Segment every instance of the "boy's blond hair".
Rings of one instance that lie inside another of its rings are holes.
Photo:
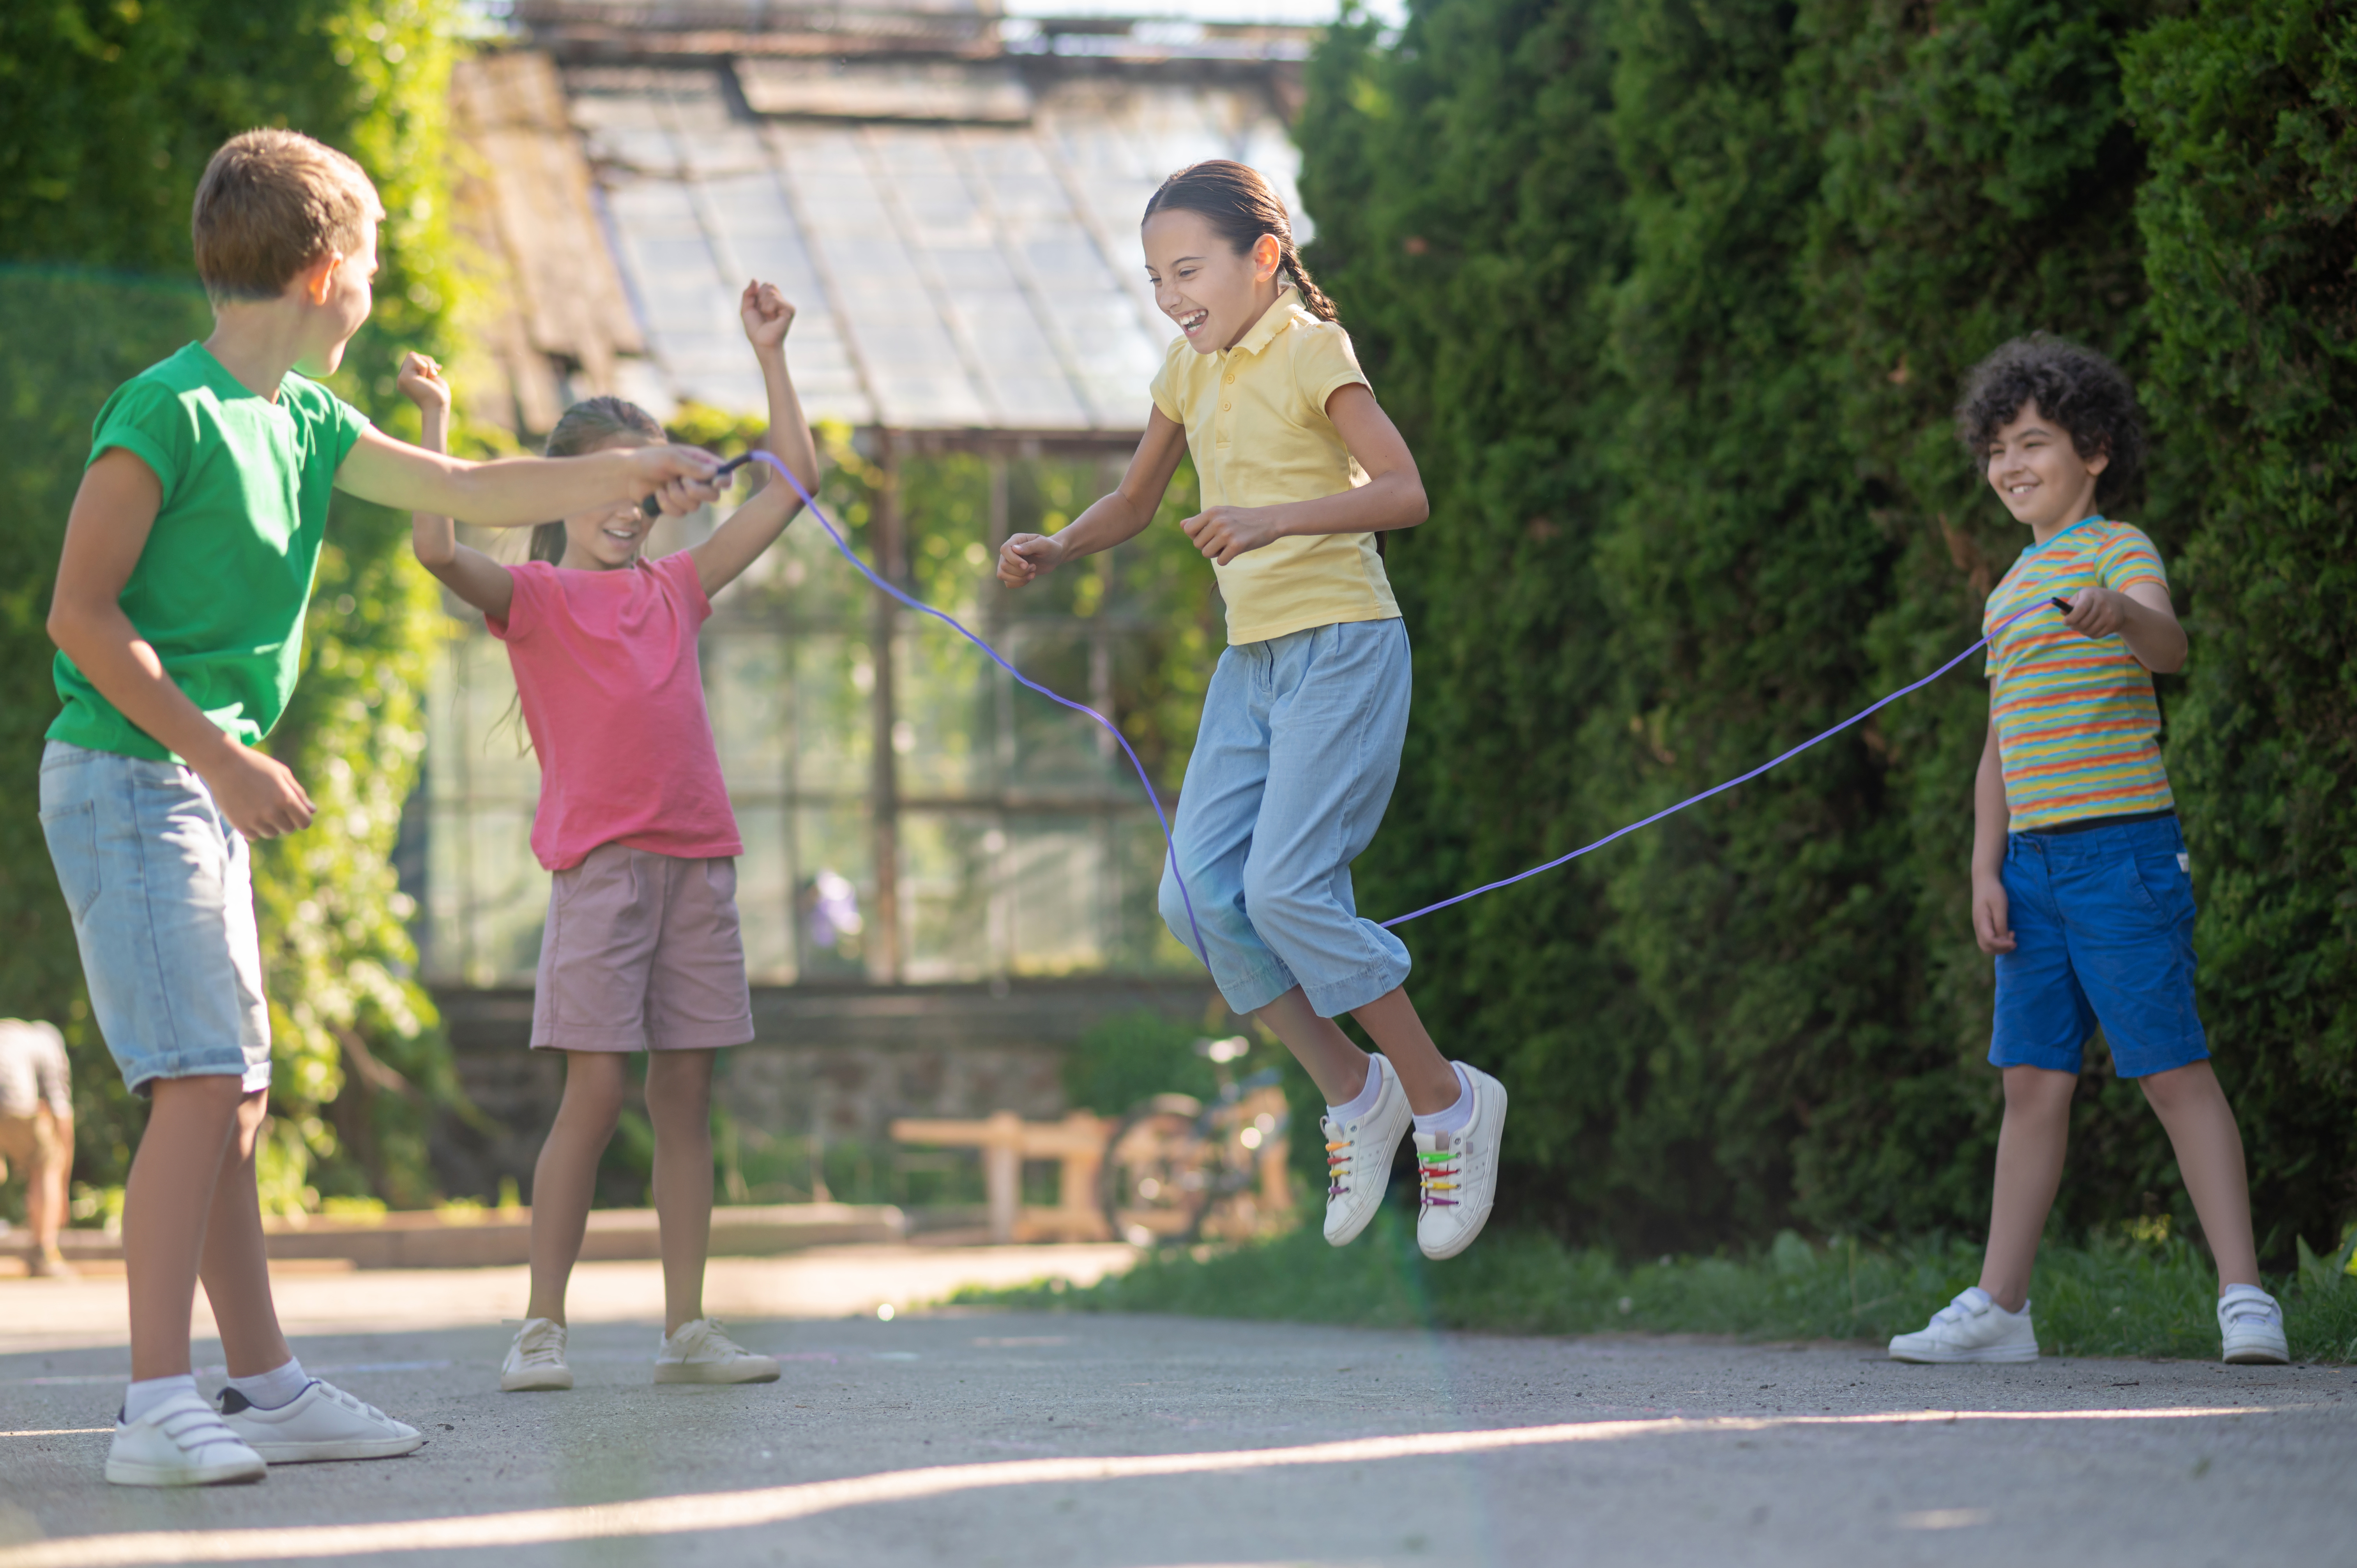
[[[192,233],[197,271],[209,296],[216,303],[274,299],[309,264],[328,252],[356,255],[364,239],[364,224],[383,216],[382,202],[371,182],[353,158],[300,133],[264,127],[232,137],[215,153],[199,182],[193,205]]]

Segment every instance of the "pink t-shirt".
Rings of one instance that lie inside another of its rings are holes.
[[[579,865],[592,850],[608,842],[681,858],[735,857],[743,850],[720,768],[701,681],[696,633],[712,612],[692,557],[683,551],[631,570],[567,570],[539,561],[511,568],[514,594],[507,618],[486,618],[489,629],[507,643],[527,728],[544,773],[530,843],[542,865],[554,872]]]

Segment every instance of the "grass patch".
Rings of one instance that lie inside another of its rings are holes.
[[[1435,1265],[1415,1251],[1411,1220],[1387,1208],[1352,1247],[1335,1251],[1308,1227],[1254,1246],[1151,1255],[1126,1273],[1079,1290],[1060,1281],[1003,1290],[965,1289],[952,1303],[1065,1311],[1130,1311],[1393,1328],[1432,1327],[1512,1334],[1697,1333],[1763,1340],[1879,1340],[1916,1327],[1978,1276],[1980,1248],[1957,1239],[1880,1250],[1845,1240],[1817,1246],[1787,1230],[1755,1258],[1675,1258],[1626,1264],[1599,1251],[1570,1249],[1542,1232],[1491,1232],[1462,1257]],[[2082,1244],[2044,1246],[2033,1288],[2040,1345],[2050,1355],[2215,1359],[2215,1275],[2207,1259],[2181,1239],[2099,1235]],[[2357,1361],[2357,1277],[2349,1276],[2351,1243],[2334,1258],[2318,1259],[2302,1245],[2300,1269],[2268,1284],[2284,1305],[2296,1361]]]

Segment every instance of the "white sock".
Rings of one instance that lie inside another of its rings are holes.
[[[1470,1123],[1475,1106],[1473,1087],[1461,1064],[1450,1063],[1460,1087],[1460,1095],[1455,1102],[1441,1111],[1427,1115],[1418,1114],[1412,1117],[1415,1131],[1433,1133],[1458,1132]]]
[[[1374,1056],[1369,1056],[1365,1082],[1358,1094],[1343,1106],[1328,1106],[1328,1116],[1339,1125],[1346,1125],[1354,1119],[1362,1117],[1372,1112],[1380,1099],[1383,1083],[1382,1069]]]
[[[268,1410],[279,1409],[300,1395],[310,1380],[297,1359],[290,1356],[288,1361],[274,1370],[254,1376],[229,1379],[229,1387],[236,1390],[255,1408]]]
[[[173,1395],[183,1391],[192,1393],[198,1391],[194,1374],[189,1373],[132,1382],[128,1384],[123,1405],[123,1419],[126,1424],[135,1423]]]

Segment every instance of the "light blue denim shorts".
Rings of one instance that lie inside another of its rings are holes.
[[[269,1087],[271,1049],[247,843],[221,813],[202,779],[186,766],[48,742],[39,776],[39,817],[80,947],[95,1019],[128,1087],[143,1093],[153,1079],[237,1075],[249,1093]]]

